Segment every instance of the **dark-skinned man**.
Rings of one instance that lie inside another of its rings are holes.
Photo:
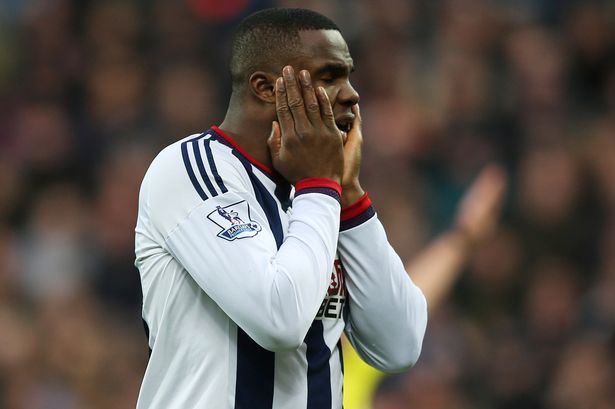
[[[384,371],[401,371],[415,364],[419,356],[427,320],[426,299],[407,275],[403,264],[389,244],[371,202],[359,183],[362,137],[358,95],[348,79],[354,67],[348,48],[337,26],[323,15],[303,9],[268,9],[248,17],[239,25],[234,38],[231,65],[233,90],[223,123],[170,145],[155,158],[142,183],[136,232],[136,253],[143,289],[143,317],[147,327],[151,353],[137,404],[139,408],[180,408],[325,409],[342,407],[343,372],[340,339],[344,332],[364,361]]]

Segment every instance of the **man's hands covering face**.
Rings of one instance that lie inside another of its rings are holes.
[[[303,69],[297,78],[292,67],[286,66],[283,70],[283,76],[276,80],[276,106],[278,122],[274,121],[268,143],[274,168],[291,183],[307,178],[328,178],[341,184],[344,171],[343,133],[337,128],[331,104],[325,91],[321,86],[314,90],[309,73]]]

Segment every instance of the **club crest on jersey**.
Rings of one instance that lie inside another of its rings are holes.
[[[262,230],[261,226],[250,218],[250,209],[248,204],[245,200],[226,206],[216,206],[216,209],[207,215],[207,218],[217,225],[223,230],[216,235],[221,238],[230,241],[238,239],[253,237],[258,234],[258,232]]]

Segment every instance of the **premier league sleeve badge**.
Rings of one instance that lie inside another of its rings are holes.
[[[247,238],[256,236],[258,232],[262,230],[261,226],[250,218],[250,209],[247,202],[244,200],[230,205],[224,206],[217,205],[215,210],[208,214],[207,218],[222,229],[216,236],[229,241],[237,239]]]

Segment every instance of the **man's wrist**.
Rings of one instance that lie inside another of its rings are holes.
[[[342,185],[342,195],[341,202],[342,208],[346,208],[352,205],[361,199],[365,194],[365,192],[357,182],[349,185]]]

